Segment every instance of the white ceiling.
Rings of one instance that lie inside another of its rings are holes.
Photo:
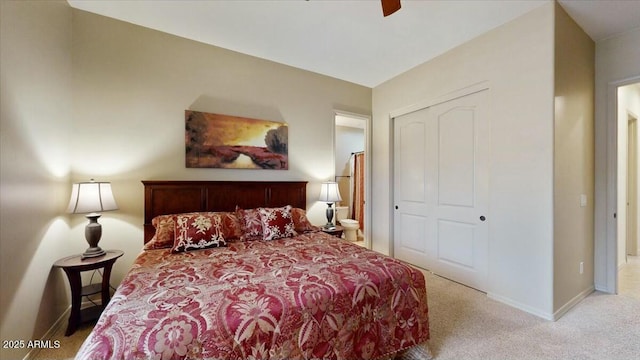
[[[545,0],[402,0],[402,9],[389,17],[383,18],[379,0],[242,0],[67,0],[72,7],[106,16],[239,52],[371,87],[376,86],[491,29],[499,26],[549,1]],[[599,40],[640,26],[640,0],[559,0],[561,4],[594,40]]]

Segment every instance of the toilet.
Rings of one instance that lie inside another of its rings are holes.
[[[346,240],[353,242],[357,241],[357,233],[359,229],[359,222],[356,220],[348,219],[349,207],[345,206],[337,206],[336,209],[336,219],[344,229],[343,233]]]

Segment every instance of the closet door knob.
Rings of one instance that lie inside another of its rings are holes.
[[[480,216],[480,218],[479,219],[484,222],[486,219],[486,217],[484,216]]]

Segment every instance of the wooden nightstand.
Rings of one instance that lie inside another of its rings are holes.
[[[323,232],[337,237],[340,238],[342,237],[343,231],[344,230],[342,226],[335,226],[335,228],[329,229],[327,229],[323,227],[321,228]]]
[[[82,259],[80,254],[63,258],[55,262],[53,266],[63,269],[67,275],[71,290],[72,304],[71,311],[65,336],[68,336],[74,333],[81,322],[96,319],[110,300],[110,286],[109,281],[112,267],[116,260],[124,254],[122,250],[107,250],[105,255],[98,257]],[[92,270],[103,269],[101,284],[91,284],[84,286],[82,285],[81,272]],[[91,295],[101,293],[101,304],[87,308],[81,310],[82,297]]]

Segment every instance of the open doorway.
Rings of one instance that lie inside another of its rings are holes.
[[[370,248],[370,240],[368,236],[369,218],[369,170],[368,148],[369,128],[370,117],[363,115],[336,111],[335,116],[334,146],[335,166],[335,180],[338,184],[341,195],[343,200],[336,205],[336,221],[343,227],[357,227],[355,233],[351,232],[350,240],[354,240],[357,244]],[[347,235],[345,230],[343,237]]]
[[[618,272],[617,293],[623,292],[627,287],[625,282],[638,280],[628,275],[629,273],[625,267],[630,264],[636,264],[638,255],[640,233],[638,217],[638,206],[640,198],[638,192],[639,185],[638,162],[640,151],[638,144],[639,135],[638,120],[638,114],[640,114],[640,82],[630,84],[626,84],[617,88],[617,169],[616,173],[617,177],[616,186],[617,198],[616,211],[617,215],[616,234],[615,239],[617,248],[616,257],[616,268]],[[636,271],[636,276],[640,276]]]

